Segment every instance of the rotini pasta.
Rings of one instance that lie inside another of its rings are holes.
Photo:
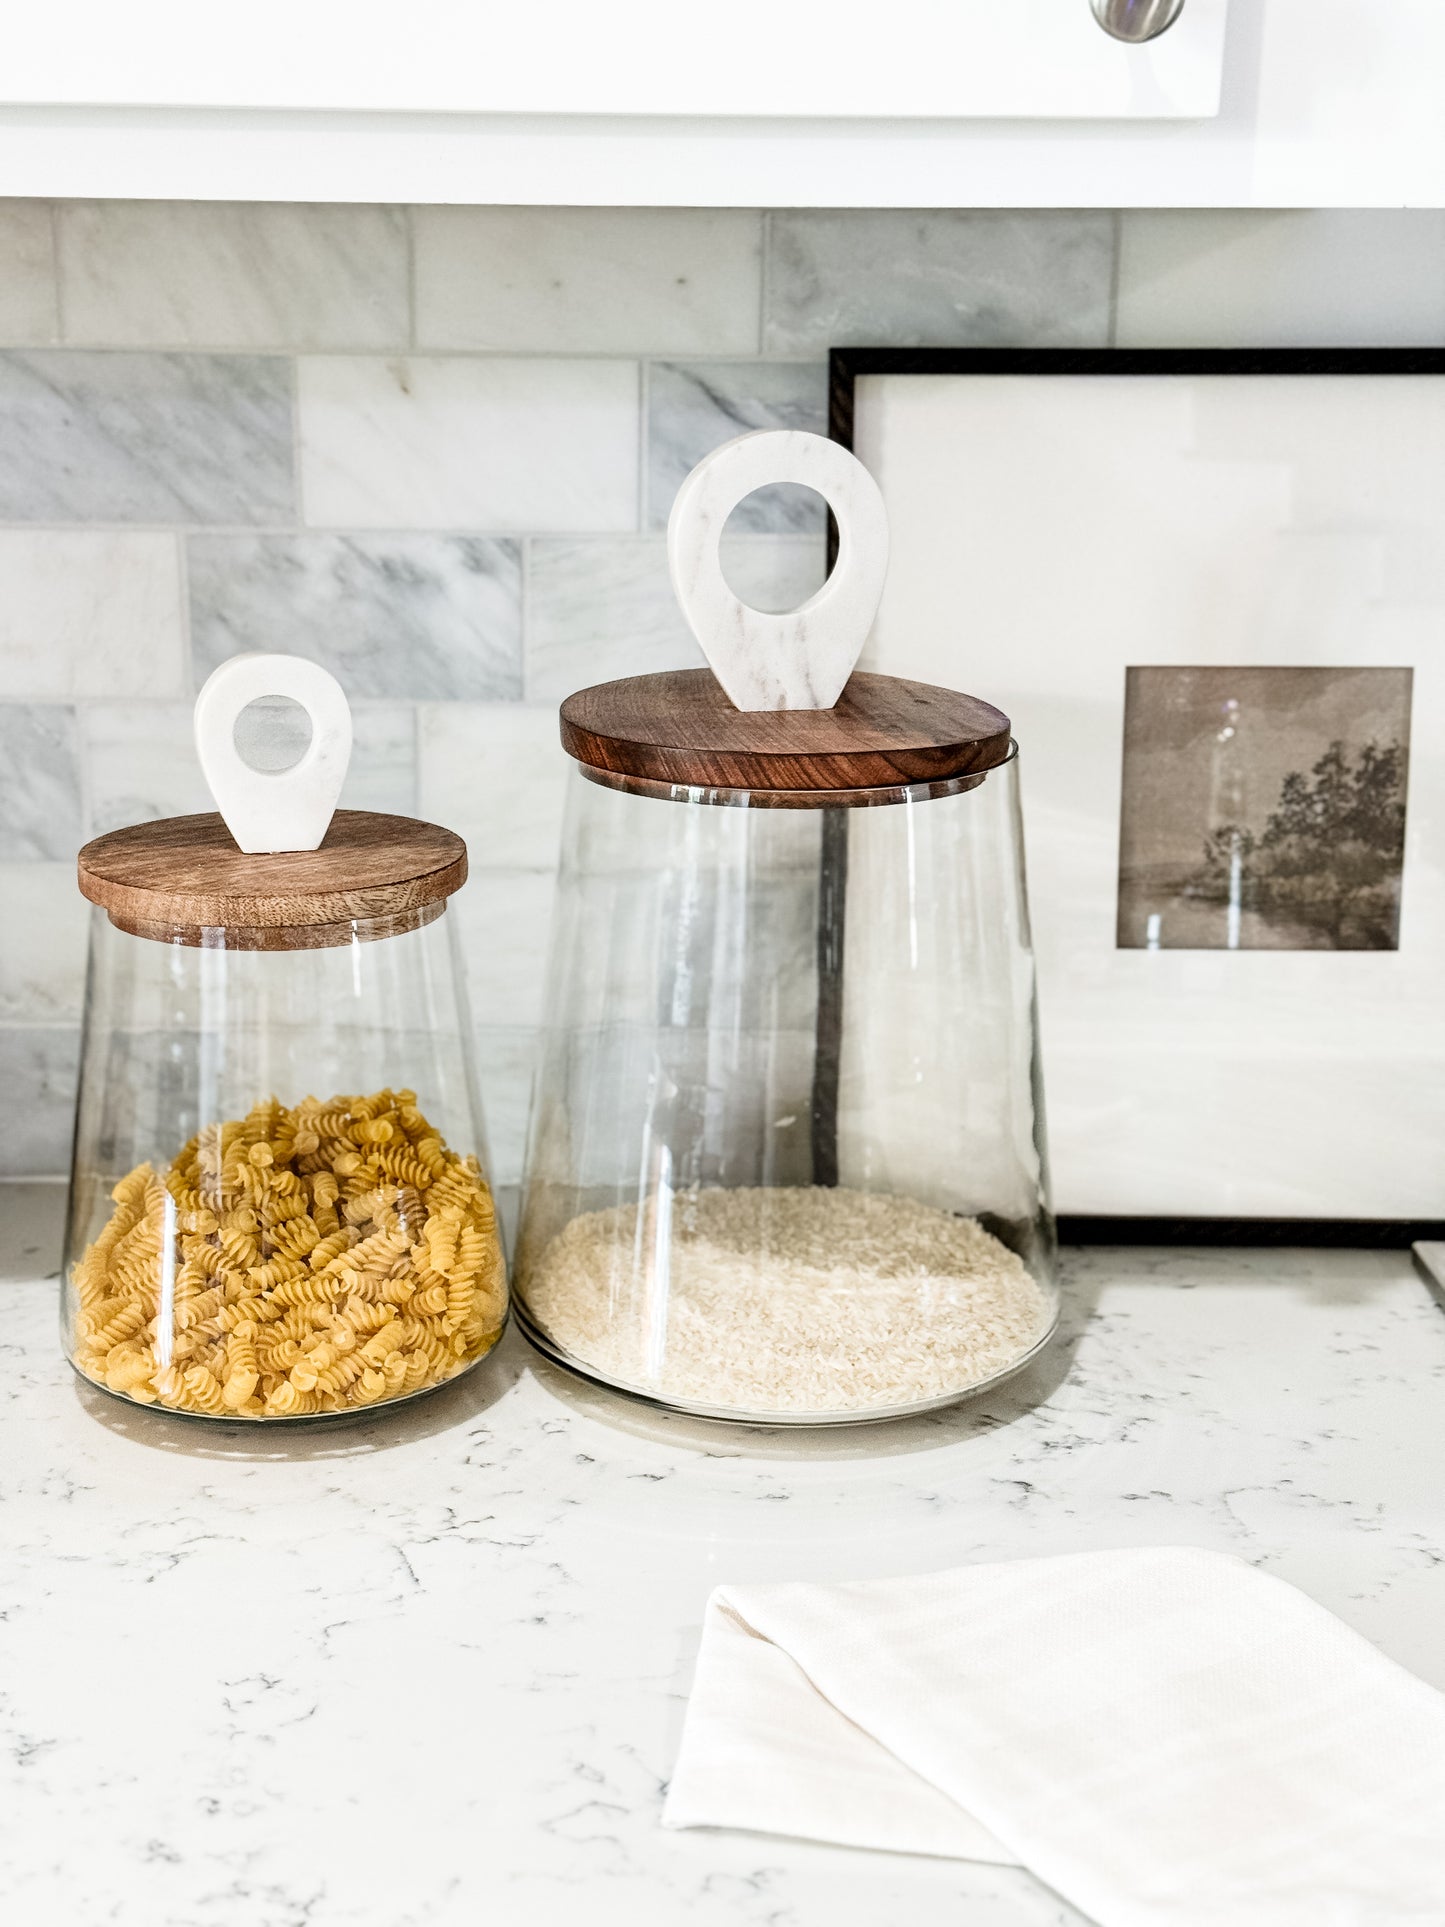
[[[113,1214],[73,1268],[76,1364],[89,1378],[139,1402],[229,1418],[260,1419],[347,1411],[424,1389],[458,1373],[493,1346],[505,1321],[506,1285],[492,1199],[476,1159],[449,1151],[408,1092],[385,1090],[360,1097],[305,1098],[292,1109],[269,1097],[243,1118],[205,1126],[162,1172],[140,1165],[113,1187]]]

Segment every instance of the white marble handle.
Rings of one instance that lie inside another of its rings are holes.
[[[676,598],[718,681],[737,708],[747,711],[833,707],[842,692],[875,619],[887,569],[889,541],[886,512],[878,485],[860,461],[836,442],[804,431],[780,430],[749,433],[716,448],[695,467],[678,490],[668,524],[669,567]],[[837,563],[824,586],[794,611],[775,615],[750,608],[731,591],[722,573],[718,544],[729,515],[740,500],[757,488],[780,482],[804,483],[825,498],[835,517],[839,538]]]
[[[194,709],[194,736],[201,767],[218,808],[241,852],[268,853],[316,849],[325,837],[349,763],[352,743],[351,711],[341,684],[328,671],[305,658],[279,653],[245,653],[219,664],[200,691]],[[308,711],[313,735],[305,753],[293,767],[277,772],[255,771],[240,757],[233,733],[241,711],[256,700],[272,696],[288,697]]]

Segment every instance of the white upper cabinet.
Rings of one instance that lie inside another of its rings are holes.
[[[8,14],[0,72],[0,196],[786,206],[1382,206],[1445,205],[1445,0],[1186,0],[1178,22],[1145,47],[1110,39],[1084,0],[738,0],[705,8],[677,0],[250,0],[23,1]]]
[[[1146,46],[1126,45],[1100,29],[1086,0],[751,0],[692,7],[677,0],[409,0],[407,5],[354,4],[344,9],[289,0],[250,0],[224,32],[225,9],[184,0],[130,0],[126,6],[84,7],[84,32],[75,32],[76,0],[20,7],[7,25],[0,97],[15,104],[498,115],[919,118],[1076,118],[1205,117],[1218,111],[1226,0],[1188,0],[1178,23]]]

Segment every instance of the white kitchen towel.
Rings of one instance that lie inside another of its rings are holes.
[[[665,1825],[742,1827],[864,1846],[1022,1864],[1104,1927],[1383,1927],[1388,1923],[1445,1924],[1445,1700],[1295,1589],[1230,1556],[1181,1547],[1064,1555],[876,1582],[719,1588],[711,1597],[683,1742],[663,1816]]]

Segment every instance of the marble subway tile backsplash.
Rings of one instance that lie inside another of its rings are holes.
[[[81,755],[86,777],[85,836],[96,836],[129,823],[208,810],[214,807],[194,754],[191,704],[99,703],[80,710]],[[353,702],[353,754],[339,801],[341,806],[415,815],[417,806],[415,710],[409,703]]]
[[[522,871],[478,867],[452,903],[465,962],[473,1021],[482,1026],[514,1024],[533,1028],[541,1022],[546,943],[555,887],[554,870]]]
[[[1331,210],[1126,212],[1122,217],[1117,339],[1120,346],[1408,346],[1445,343],[1445,210]]]
[[[597,354],[752,354],[758,350],[762,251],[762,216],[738,210],[435,207],[415,210],[417,342],[422,349],[453,348],[532,353]]]
[[[0,344],[34,346],[48,344],[57,338],[59,327],[57,292],[54,262],[52,212],[48,204],[31,201],[0,201]]]
[[[679,609],[669,582],[665,538],[660,536],[534,540],[530,546],[526,696],[529,701],[557,703],[577,689],[614,677],[701,666],[704,658]],[[817,536],[724,536],[721,552],[725,573],[735,592],[754,607],[778,609],[795,607],[820,587],[826,575],[821,531]]]
[[[358,205],[299,205],[181,202],[78,202],[57,208],[56,231],[68,342],[107,346],[232,348],[402,350],[410,344],[407,217],[401,209]]]
[[[69,860],[79,846],[82,819],[81,774],[75,709],[65,704],[0,703],[0,862]]]
[[[471,867],[551,872],[556,867],[569,762],[561,748],[555,705],[446,703],[422,705],[418,713],[418,785],[420,814],[453,828],[467,840]]]
[[[0,1024],[40,1025],[73,1024],[79,1020],[83,995],[89,906],[76,890],[74,870],[70,862],[0,862],[0,890],[5,905],[4,934],[0,946]]]
[[[823,361],[654,363],[649,370],[647,416],[648,527],[665,528],[677,488],[697,461],[720,443],[748,431],[785,428],[827,433],[827,364]],[[731,519],[732,528],[753,531],[820,531],[824,523],[823,505],[813,492],[782,485],[757,491],[739,504]]]
[[[500,1187],[515,1187],[521,1180],[538,1033],[533,1028],[517,1025],[492,1025],[474,1011],[475,1035],[494,1183]]]
[[[1108,342],[1115,248],[1114,217],[1107,213],[850,210],[804,210],[772,214],[767,295],[764,311],[764,348],[771,353],[825,355],[828,347],[850,345],[1104,345]]]
[[[180,696],[189,687],[181,589],[181,559],[177,539],[172,533],[68,529],[0,529],[0,659],[5,697],[41,700],[136,697],[161,702]]]
[[[1435,213],[1158,214],[436,208],[0,201],[0,880],[13,911],[0,935],[0,1176],[62,1172],[66,1164],[87,914],[72,880],[76,844],[122,823],[207,807],[190,735],[194,690],[216,661],[242,647],[298,651],[332,667],[353,696],[356,745],[343,803],[437,818],[467,837],[473,878],[456,905],[498,1178],[518,1177],[566,780],[555,706],[574,687],[701,659],[671,597],[662,533],[678,482],[708,448],[753,427],[827,428],[826,352],[834,344],[1445,341],[1445,216]],[[737,593],[758,607],[795,607],[823,580],[822,513],[816,498],[792,489],[750,497],[724,537],[724,566]]]
[[[89,838],[135,822],[200,812],[214,807],[195,756],[191,703],[103,702],[84,705],[79,712],[80,751],[85,772],[84,835]]]
[[[289,519],[293,513],[291,373],[283,359],[243,356],[14,351],[0,355],[0,523],[257,524]]]
[[[310,526],[469,529],[496,531],[605,531],[634,528],[637,522],[638,366],[631,361],[534,358],[369,359],[307,356],[299,365],[300,451],[305,519]]]
[[[611,677],[698,666],[704,660],[671,592],[664,539],[635,537],[535,539],[529,547],[526,695],[529,702],[558,703],[574,690]]]
[[[505,700],[522,696],[521,557],[518,542],[484,537],[422,534],[308,534],[196,535],[187,542],[191,635],[198,684],[221,661],[241,650],[282,650],[310,657],[335,674],[353,698]]]
[[[79,1030],[73,1023],[62,1026],[0,1026],[0,1086],[6,1097],[0,1108],[0,1173],[9,1178],[42,1177],[62,1174],[68,1170],[74,1113],[74,1097],[79,1051]]]
[[[351,763],[339,797],[339,807],[413,816],[418,814],[417,729],[416,710],[408,703],[357,702],[352,704],[353,748]]]

